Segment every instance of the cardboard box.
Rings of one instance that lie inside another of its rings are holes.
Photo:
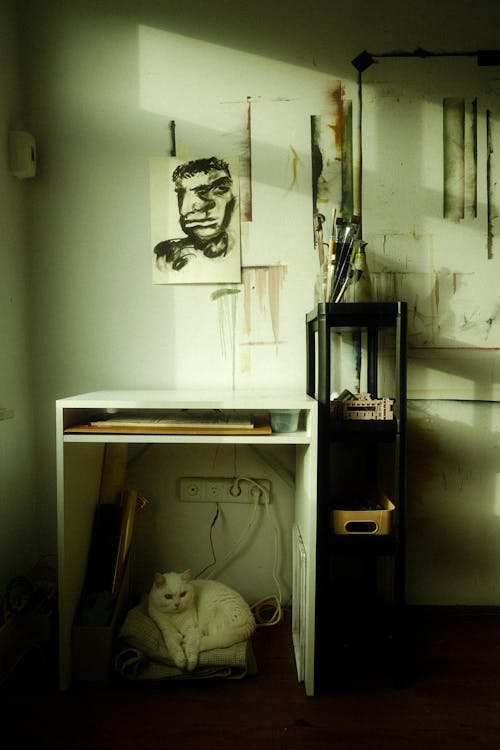
[[[128,603],[129,587],[128,565],[120,589],[114,605],[113,615],[109,626],[88,626],[74,625],[73,630],[73,679],[77,681],[105,683],[109,681],[112,670],[115,637],[120,626]]]
[[[395,505],[384,494],[379,494],[376,502],[381,508],[368,508],[365,510],[358,510],[355,505],[349,509],[349,502],[346,500],[346,508],[335,508],[332,512],[332,525],[334,534],[343,535],[352,535],[356,534],[373,535],[386,535],[390,534],[392,527],[393,513],[395,509]],[[367,506],[376,501],[367,498]]]

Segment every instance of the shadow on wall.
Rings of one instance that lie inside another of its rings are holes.
[[[408,595],[410,603],[431,604],[498,604],[500,597],[500,551],[498,543],[500,532],[500,503],[498,492],[500,425],[500,403],[436,401],[410,401],[408,413],[408,490],[407,512],[408,562]]]

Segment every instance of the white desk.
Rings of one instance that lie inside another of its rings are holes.
[[[98,500],[105,444],[109,443],[242,444],[287,444],[296,446],[294,541],[299,535],[304,545],[305,559],[302,570],[293,574],[293,602],[302,602],[301,624],[294,626],[294,645],[299,680],[303,681],[306,693],[311,696],[314,691],[315,573],[316,541],[317,411],[317,402],[301,392],[246,391],[226,392],[202,391],[160,391],[102,391],[61,399],[56,401],[59,595],[59,631],[60,687],[66,690],[72,679],[72,625],[83,584],[95,507]],[[299,429],[292,433],[228,435],[170,434],[88,434],[64,433],[67,427],[103,418],[113,410],[136,412],[151,410],[167,414],[180,409],[209,409],[236,410],[251,414],[257,411],[301,409]]]

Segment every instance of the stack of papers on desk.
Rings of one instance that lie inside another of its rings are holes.
[[[254,421],[251,416],[219,410],[196,412],[192,410],[171,412],[167,415],[156,416],[132,415],[117,415],[107,419],[90,422],[93,427],[144,427],[165,427],[174,426],[195,428],[200,427],[216,427],[221,429],[242,428],[248,429],[254,427]]]
[[[91,421],[86,424],[73,425],[65,429],[65,433],[141,434],[210,434],[271,434],[271,429],[268,415],[255,416],[251,414],[241,413],[231,410],[195,410],[187,409],[181,410],[164,411],[160,414],[156,413],[118,413],[108,417]]]

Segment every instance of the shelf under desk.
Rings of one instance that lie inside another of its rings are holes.
[[[304,602],[304,620],[296,653],[298,673],[303,680],[306,694],[314,694],[314,671],[316,512],[317,404],[315,399],[296,391],[156,391],[127,391],[96,391],[56,401],[59,585],[59,623],[60,687],[65,690],[72,681],[72,626],[83,583],[94,510],[100,494],[105,449],[107,444],[150,444],[203,445],[216,444],[255,445],[263,449],[267,445],[295,445],[295,500],[294,521],[305,547],[308,561],[303,591],[293,593],[293,600]],[[99,430],[75,430],[75,426],[103,420],[119,412],[167,414],[180,410],[231,410],[245,415],[290,409],[300,411],[299,430],[291,433],[262,432],[256,429],[234,434],[214,434],[188,431],[176,434],[146,433],[126,430],[108,434]]]

